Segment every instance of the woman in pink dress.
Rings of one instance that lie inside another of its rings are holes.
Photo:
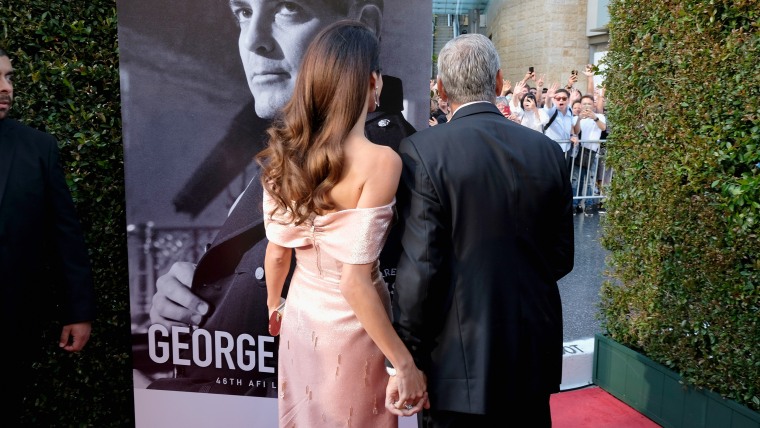
[[[292,99],[269,131],[269,145],[258,157],[264,189],[264,214],[268,243],[265,266],[269,310],[276,322],[281,315],[278,385],[278,403],[280,427],[397,427],[397,415],[412,415],[427,405],[425,378],[392,327],[389,291],[378,269],[378,258],[394,216],[395,196],[401,172],[401,159],[392,149],[371,143],[364,135],[365,116],[376,107],[382,87],[377,39],[369,28],[356,21],[341,21],[323,30],[311,44],[303,60]],[[395,367],[400,396],[388,398],[398,412],[394,414],[385,409],[386,359]],[[282,289],[290,267],[293,248],[296,260],[285,305],[281,305]]]

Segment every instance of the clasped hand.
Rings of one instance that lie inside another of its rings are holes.
[[[388,382],[386,390],[386,408],[392,413],[399,416],[411,416],[419,412],[424,408],[429,409],[430,405],[426,388],[426,378],[423,372],[414,367],[410,370],[405,371],[399,370],[395,376],[390,376]]]

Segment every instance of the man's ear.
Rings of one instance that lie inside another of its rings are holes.
[[[497,72],[496,79],[496,97],[500,96],[503,88],[503,75],[501,70],[500,68]]]
[[[354,4],[351,16],[368,26],[374,31],[377,38],[380,39],[382,32],[382,12],[379,6],[371,2],[360,2],[364,4]]]
[[[439,98],[440,98],[445,101],[448,101],[448,99],[446,91],[440,78],[437,78],[437,84],[438,94]]]

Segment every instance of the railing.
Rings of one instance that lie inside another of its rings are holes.
[[[572,156],[572,146],[569,140],[557,141],[564,148],[571,147],[564,153],[569,165],[573,194],[573,199],[578,201],[585,208],[601,204],[606,197],[614,170],[605,166],[606,149],[605,144],[607,140],[580,140],[578,144],[578,151],[575,157]]]

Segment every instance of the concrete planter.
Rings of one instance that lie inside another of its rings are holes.
[[[649,418],[666,428],[760,428],[760,414],[731,400],[725,399],[713,392],[683,385],[679,374],[616,342],[607,336],[596,333],[595,339],[593,373],[594,383]]]

